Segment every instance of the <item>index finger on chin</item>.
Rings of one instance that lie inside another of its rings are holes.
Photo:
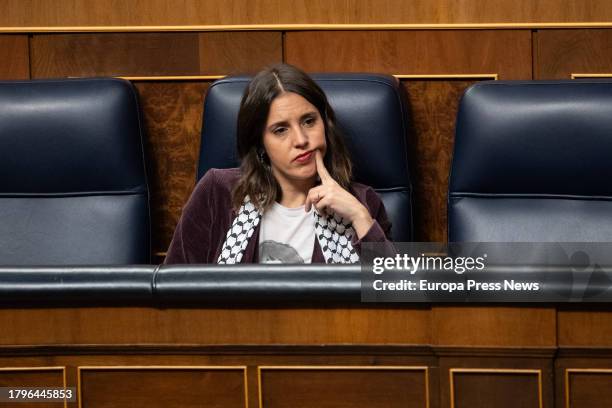
[[[315,157],[316,165],[317,172],[320,178],[322,183],[324,183],[330,180],[331,176],[324,165],[323,158],[321,151],[318,148],[315,153]]]

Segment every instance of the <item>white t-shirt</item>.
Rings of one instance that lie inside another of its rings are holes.
[[[305,212],[304,206],[296,208],[287,208],[275,202],[270,208],[265,211],[261,219],[259,235],[259,263],[311,263],[315,237],[315,222],[312,207],[309,212]]]

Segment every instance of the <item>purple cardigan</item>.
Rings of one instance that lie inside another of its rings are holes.
[[[184,208],[167,253],[164,264],[199,264],[216,263],[228,230],[237,212],[233,210],[231,192],[239,177],[241,171],[237,168],[230,169],[210,169],[198,183]],[[359,241],[355,235],[352,242],[354,248],[360,254],[361,242],[382,242],[389,241],[390,237],[391,224],[388,220],[384,206],[378,195],[372,188],[359,183],[353,183],[352,188],[354,195],[369,211],[375,222],[364,237]],[[247,246],[241,261],[243,263],[258,263],[259,226],[257,226]],[[316,238],[312,259],[312,263],[325,263],[323,254]]]

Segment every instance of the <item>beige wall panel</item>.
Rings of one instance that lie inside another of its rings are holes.
[[[527,30],[489,30],[471,31],[350,31],[288,32],[285,36],[285,58],[287,62],[298,65],[307,71],[359,71],[398,74],[499,74],[499,79],[531,79],[531,32]]]
[[[536,2],[529,0],[507,1],[467,0],[459,2],[452,0],[420,0],[407,2],[399,0],[299,0],[294,2],[286,0],[232,0],[221,2],[210,0],[133,0],[124,2],[112,0],[61,0],[52,2],[44,0],[2,0],[3,12],[0,16],[0,26],[98,26],[121,25],[183,25],[240,24],[385,23],[483,23],[565,22],[586,21],[594,22],[610,21],[612,17],[612,4],[605,0],[541,0]]]
[[[195,184],[200,145],[204,95],[211,82],[204,81],[200,82],[134,82],[138,92],[145,128],[145,151],[151,202],[152,234],[152,250],[154,255],[167,250],[183,207],[190,195]],[[154,262],[161,262],[161,259],[154,258]]]
[[[318,407],[351,408],[355,407],[382,408],[400,407],[404,408],[413,407],[425,408],[427,399],[425,381],[426,374],[424,370],[419,371],[375,369],[335,370],[331,367],[327,369],[292,370],[261,369],[262,408],[271,408],[290,407],[295,408]]]
[[[612,73],[612,29],[595,29],[591,30],[581,29],[574,29],[570,30],[539,30],[535,36],[534,73],[537,79],[570,79],[572,74]]]
[[[199,62],[198,35],[194,33],[135,33],[97,34],[65,34],[57,35],[49,34],[35,35],[32,39],[32,78],[80,76],[139,76],[162,75],[199,75]]]
[[[207,407],[245,408],[245,394],[244,373],[242,369],[225,370],[203,369],[172,369],[168,368],[154,369],[98,369],[81,369],[81,395],[83,407],[88,408],[121,408],[144,407],[151,408],[182,407],[186,408]]]
[[[207,75],[225,75],[257,72],[268,65],[282,61],[282,32],[216,32],[214,33],[199,33],[200,72]]]
[[[29,67],[29,47],[27,35],[0,35],[0,80],[28,79],[30,74]]]

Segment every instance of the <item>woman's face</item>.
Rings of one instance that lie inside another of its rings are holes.
[[[282,187],[286,182],[315,180],[317,174],[314,150],[319,149],[324,157],[326,150],[325,127],[322,118],[315,106],[298,94],[290,92],[284,92],[275,98],[271,104],[263,136],[263,144],[270,161],[273,174]]]

